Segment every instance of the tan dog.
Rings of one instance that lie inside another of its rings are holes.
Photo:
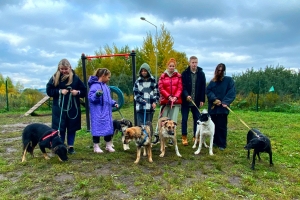
[[[167,117],[163,117],[158,120],[158,127],[160,142],[160,150],[161,152],[160,157],[164,157],[165,153],[165,148],[168,140],[172,138],[173,142],[175,149],[176,154],[178,157],[182,157],[178,149],[176,135],[176,126],[177,124],[172,120]]]
[[[128,144],[130,142],[129,141],[133,140],[136,142],[137,150],[137,157],[134,163],[137,164],[140,160],[141,152],[141,148],[144,147],[145,148],[144,155],[144,156],[148,155],[148,161],[152,163],[153,162],[152,157],[152,143],[151,145],[152,137],[152,128],[151,124],[149,121],[150,125],[142,126],[136,126],[128,128],[124,131],[124,135],[125,139],[124,140],[124,144]]]

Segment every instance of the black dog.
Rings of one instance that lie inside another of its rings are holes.
[[[128,128],[132,127],[133,125],[131,121],[126,119],[122,119],[120,120],[113,120],[114,135],[115,135],[119,132],[123,133],[122,134],[122,139],[123,149],[126,150],[130,149],[128,144],[124,144],[125,137],[124,136],[124,131]]]
[[[67,161],[68,159],[67,152],[67,148],[63,143],[59,135],[58,131],[53,129],[46,125],[38,123],[34,123],[25,127],[22,134],[23,150],[23,154],[22,161],[23,163],[26,159],[26,153],[29,152],[34,158],[34,156],[33,152],[36,145],[39,144],[40,149],[43,153],[45,159],[49,159],[49,158],[46,152],[45,148],[47,148],[51,149],[54,153],[58,155],[59,159],[62,161]]]
[[[260,160],[261,160],[260,156],[260,152],[266,152],[269,154],[270,166],[273,166],[272,158],[272,154],[271,143],[269,139],[269,138],[264,135],[259,131],[256,129],[252,129],[248,131],[247,138],[247,144],[244,148],[247,150],[248,150],[247,158],[250,159],[250,150],[253,149],[254,149],[253,155],[253,159],[251,169],[254,170],[255,162],[255,156],[257,155],[259,159]]]

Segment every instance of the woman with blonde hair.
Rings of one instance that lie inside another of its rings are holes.
[[[52,128],[60,131],[60,135],[64,143],[67,134],[68,153],[71,154],[75,153],[74,148],[75,137],[76,131],[81,129],[81,119],[80,98],[84,98],[86,95],[86,87],[84,84],[72,69],[70,62],[66,59],[62,59],[58,64],[57,72],[52,76],[46,86],[46,91],[47,95],[53,98],[52,109]]]

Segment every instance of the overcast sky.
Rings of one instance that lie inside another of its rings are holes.
[[[216,65],[221,62],[225,63],[227,67],[227,75],[241,73],[253,67],[256,71],[269,65],[282,65],[287,68],[299,69],[300,51],[300,0],[245,0],[241,1],[233,0],[134,0],[35,0],[0,0],[0,73],[5,77],[9,77],[13,80],[14,84],[18,81],[23,84],[25,88],[44,88],[49,79],[57,69],[58,62],[63,58],[68,58],[74,68],[83,53],[91,55],[105,45],[123,47],[127,44],[130,48],[141,47],[147,33],[155,34],[155,27],[139,18],[144,17],[159,28],[163,23],[173,37],[175,50],[186,53],[188,57],[194,55],[198,57],[198,65],[203,68],[208,81],[212,78],[212,74]]]

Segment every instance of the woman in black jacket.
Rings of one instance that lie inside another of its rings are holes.
[[[227,143],[227,127],[229,110],[227,109],[234,100],[236,96],[236,93],[233,79],[229,76],[225,76],[226,67],[224,63],[219,63],[215,69],[214,78],[210,82],[206,89],[206,92],[208,100],[208,113],[210,114],[211,118],[215,125],[214,146],[218,146],[220,150],[225,150]]]
[[[65,140],[66,132],[67,130],[67,138],[68,152],[71,154],[75,153],[74,149],[75,135],[76,131],[81,129],[81,119],[80,98],[84,98],[86,95],[86,87],[84,84],[72,69],[70,64],[67,59],[62,59],[59,63],[56,73],[52,76],[46,86],[47,95],[53,98],[52,113],[52,129],[59,130],[63,143]]]

